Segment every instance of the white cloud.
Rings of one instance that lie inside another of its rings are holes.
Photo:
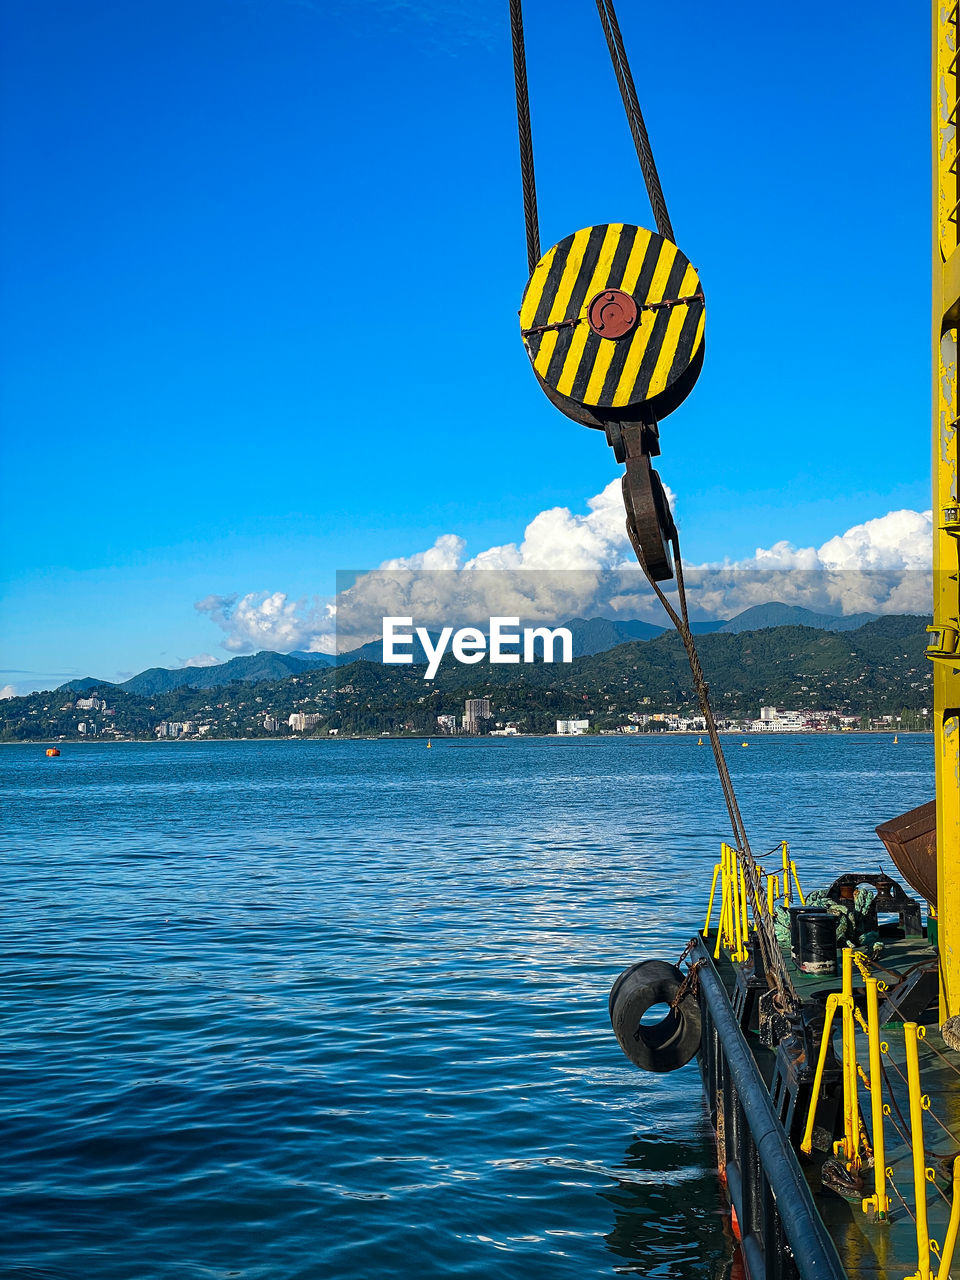
[[[290,599],[286,593],[261,591],[242,595],[210,595],[195,603],[195,609],[209,617],[227,635],[222,646],[233,653],[243,653],[265,649],[283,652],[299,648],[322,652],[334,652],[333,634],[335,607],[334,602],[316,597],[309,599]]]
[[[202,653],[188,658],[182,662],[182,668],[203,668],[221,664],[221,660],[208,653]]]
[[[447,534],[438,537],[432,547],[410,556],[388,559],[378,567],[383,570],[411,570],[442,571],[461,569],[462,554],[467,542],[457,535]]]
[[[555,507],[539,513],[526,527],[522,542],[493,547],[468,560],[464,567],[469,569],[548,570],[576,571],[612,569],[630,564],[632,554],[626,532],[620,478],[613,480],[598,494],[587,501],[588,515],[574,514],[568,507]]]
[[[579,615],[665,620],[637,565],[626,534],[620,482],[618,477],[587,502],[585,514],[560,506],[540,512],[529,522],[520,541],[490,547],[467,559],[465,539],[453,533],[441,535],[427,550],[385,560],[377,570],[358,576],[336,601],[315,597],[296,599],[278,591],[207,597],[194,606],[224,631],[223,647],[234,654],[261,649],[342,652],[380,635],[382,616],[412,616],[417,625],[467,624],[499,615],[557,622]],[[834,614],[865,612],[927,612],[930,599],[931,513],[899,510],[854,526],[816,547],[798,547],[783,540],[740,561],[693,566],[686,572],[691,606],[698,616],[730,617],[753,604],[780,601]],[[210,664],[216,660],[204,653],[186,665]]]
[[[755,551],[753,556],[739,561],[700,565],[689,575],[700,610],[712,616],[729,616],[751,605],[779,601],[841,616],[857,613],[929,613],[931,606],[932,578],[932,511],[897,510],[854,526],[816,547],[797,547],[785,540]]]
[[[5,684],[0,690],[0,700],[7,700],[19,696],[15,687],[11,684]]]
[[[932,550],[932,511],[898,510],[851,527],[844,533],[831,538],[820,547],[797,548],[787,541],[780,541],[768,549],[758,548],[752,559],[736,562],[738,568],[782,570],[787,569],[812,570],[819,569],[868,571],[883,570],[930,571]]]

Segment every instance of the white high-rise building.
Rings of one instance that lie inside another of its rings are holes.
[[[585,719],[557,719],[557,734],[578,736],[584,734],[589,728],[589,720]]]
[[[465,710],[463,722],[463,732],[468,733],[479,733],[484,726],[483,722],[492,719],[491,700],[487,697],[465,700]]]

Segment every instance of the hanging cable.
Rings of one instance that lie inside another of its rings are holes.
[[[528,90],[522,16],[521,0],[510,0],[510,15],[513,52],[521,171],[528,263],[528,268],[531,276],[540,258],[540,242]]]
[[[753,857],[710,704],[709,693],[689,621],[679,542],[672,520],[668,518],[676,572],[680,611],[675,610],[658,584],[661,566],[648,567],[636,521],[636,509],[628,502],[628,532],[641,568],[663,605],[684,645],[698,700],[710,740],[736,846],[751,887],[757,931],[765,969],[777,988],[781,1005],[787,1007],[797,1000],[784,965],[773,922],[760,895],[761,874]],[[640,107],[613,0],[595,0],[659,235],[675,243],[673,230]],[[509,0],[528,265],[531,276],[541,257],[521,0]],[[648,438],[651,427],[620,431],[623,424],[614,424],[616,437],[636,436],[634,456],[648,457]],[[580,318],[545,323],[527,333],[542,333],[580,323]],[[661,299],[640,305],[648,310],[668,305]],[[669,300],[669,306],[693,301],[693,297]],[[617,451],[618,461],[625,458]]]
[[[777,990],[777,998],[783,1012],[798,1003],[797,996],[786,968],[776,933],[773,917],[764,908],[758,887],[761,882],[760,872],[752,853],[709,699],[709,690],[700,662],[695,639],[690,626],[679,538],[672,520],[668,517],[668,536],[672,547],[680,612],[674,608],[648,565],[632,510],[632,503],[628,503],[627,533],[641,568],[680,637],[686,653],[698,702],[705,722],[739,858],[747,873],[746,880],[753,898],[754,922],[765,972]],[[642,433],[634,429],[623,434],[628,459],[637,445],[642,449]]]
[[[596,0],[597,7],[620,92],[659,234],[675,243],[675,237],[652,152],[651,146],[639,104],[635,86],[615,10],[613,0]]]

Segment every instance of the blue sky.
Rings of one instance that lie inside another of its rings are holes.
[[[208,654],[224,659],[223,634],[194,603],[206,597],[283,592],[291,599],[333,593],[335,572],[421,552],[445,534],[465,538],[467,556],[520,539],[537,513],[558,506],[580,514],[617,472],[602,436],[560,417],[536,387],[517,333],[516,313],[526,276],[506,2],[335,0],[38,0],[3,6],[2,166],[8,195],[2,216],[3,654],[1,681],[23,689],[68,673],[119,674]],[[707,297],[707,363],[693,396],[662,425],[661,473],[677,498],[686,555],[694,561],[746,557],[781,540],[810,547],[891,510],[929,507],[929,37],[926,12],[881,0],[867,25],[855,4],[660,6],[621,0],[619,12],[679,244],[699,269]],[[525,6],[543,246],[591,222],[652,221],[594,9],[588,0],[529,0]]]

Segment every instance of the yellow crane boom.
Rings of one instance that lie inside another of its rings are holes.
[[[958,552],[960,545],[960,509],[957,480],[957,429],[960,416],[957,399],[957,330],[960,323],[960,248],[957,243],[960,214],[957,138],[960,0],[933,0],[933,250],[932,364],[933,368],[933,617],[931,645],[927,653],[933,662],[935,755],[936,759],[938,926],[941,976],[941,1019],[960,1013],[960,651],[960,594]]]

